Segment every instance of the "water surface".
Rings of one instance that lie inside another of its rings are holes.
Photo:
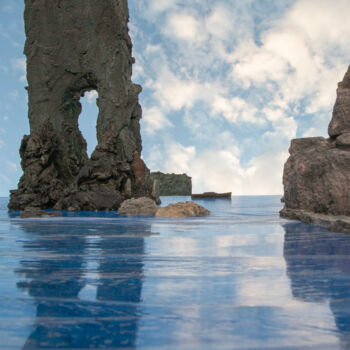
[[[8,350],[17,349],[189,349],[350,349],[350,235],[334,233],[320,227],[280,219],[277,212],[282,208],[278,196],[261,197],[233,197],[232,201],[225,199],[195,200],[213,212],[209,217],[180,219],[119,217],[116,213],[97,213],[64,214],[64,218],[42,219],[18,219],[18,213],[7,214],[7,198],[0,199],[0,348]],[[163,197],[163,204],[189,199],[185,197]]]

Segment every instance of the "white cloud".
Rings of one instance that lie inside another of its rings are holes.
[[[3,148],[4,144],[5,144],[3,140],[1,138],[0,141],[0,149]]]
[[[151,163],[153,168],[172,173],[186,173],[192,177],[193,187],[194,192],[212,191],[223,192],[231,191],[235,195],[254,195],[282,194],[282,176],[283,166],[288,156],[287,152],[264,154],[258,157],[253,158],[247,165],[242,166],[240,160],[241,154],[239,148],[233,141],[228,132],[226,132],[218,136],[218,144],[214,147],[198,151],[195,146],[185,146],[177,142],[171,140],[165,142],[163,149],[164,153],[159,152],[155,158],[154,156]]]
[[[230,98],[230,99],[218,95],[214,97],[212,105],[212,109],[215,114],[222,114],[228,121],[232,123],[241,122],[246,122],[259,124],[263,124],[265,121],[256,117],[257,108],[253,106],[248,104],[244,99],[237,97]]]
[[[200,32],[201,27],[200,22],[192,16],[186,13],[174,13],[169,16],[167,23],[168,22],[164,29],[165,33],[170,36],[174,36],[180,39],[192,41],[199,41],[201,34],[201,30]]]
[[[176,5],[176,0],[146,0],[149,7],[149,10],[153,13],[160,13],[170,9]]]
[[[285,137],[289,139],[292,139],[296,137],[297,127],[298,127],[297,123],[293,117],[287,115],[285,111],[279,108],[264,108],[262,112],[263,112],[269,122],[270,121],[273,127],[272,131],[267,131],[264,136],[276,136],[280,138]]]
[[[96,90],[90,90],[92,91],[87,91],[84,96],[85,97],[87,98],[87,101],[89,104],[96,103],[96,99],[98,98],[98,94]]]
[[[191,169],[191,164],[196,154],[196,147],[192,146],[185,147],[179,143],[170,141],[166,146],[167,153],[166,155],[165,168],[168,172],[173,173],[189,173]]]
[[[172,125],[166,117],[163,111],[156,107],[152,107],[150,108],[144,108],[143,111],[143,121],[142,123],[145,127],[145,131],[150,134],[153,134],[159,130],[163,129],[167,127],[171,127]]]
[[[289,103],[294,103],[307,98],[308,102],[306,107],[307,113],[316,113],[321,109],[329,109],[334,100],[336,84],[345,72],[347,63],[346,57],[350,54],[350,46],[344,43],[344,37],[350,35],[350,29],[346,28],[344,33],[344,10],[350,11],[350,2],[341,0],[335,7],[333,1],[325,0],[318,2],[307,0],[299,0],[283,18],[267,31],[261,34],[261,46],[253,42],[241,44],[229,58],[234,63],[232,74],[234,79],[238,80],[243,88],[247,88],[252,85],[262,88],[268,86],[272,94],[278,94]],[[342,49],[329,51],[330,47]],[[272,81],[274,85],[265,85]]]
[[[230,13],[230,9],[221,5],[219,5],[212,11],[206,19],[205,26],[206,31],[217,40],[229,39],[231,37],[234,30],[234,25],[235,23],[232,18],[232,13]]]
[[[257,12],[260,5],[252,6],[252,2],[240,2],[230,1],[211,3],[200,1],[186,2],[186,13],[183,1],[178,0],[142,2],[139,15],[155,28],[155,34],[149,38],[142,33],[142,28],[134,32],[137,37],[135,48],[140,44],[135,71],[143,86],[142,103],[144,110],[144,129],[148,138],[157,130],[157,151],[144,149],[145,158],[154,168],[174,172],[188,172],[193,178],[195,191],[210,190],[231,190],[236,194],[280,194],[283,166],[288,154],[289,140],[300,135],[323,135],[331,115],[337,84],[342,78],[349,62],[350,46],[347,40],[350,29],[346,24],[346,15],[350,10],[349,0],[339,0],[336,6],[332,0],[297,0],[266,4],[270,10],[265,13]],[[227,131],[234,130],[224,142],[216,142]],[[181,128],[188,128],[182,135]],[[191,140],[183,139],[190,134]]]
[[[199,84],[192,80],[186,80],[180,78],[167,69],[165,67],[159,74],[156,81],[150,82],[154,91],[153,97],[158,100],[163,109],[168,110],[179,110],[184,107],[192,107],[194,103],[199,97],[201,88]]]

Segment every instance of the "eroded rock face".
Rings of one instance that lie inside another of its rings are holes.
[[[20,180],[17,190],[11,192],[9,209],[23,209],[28,206],[47,208],[78,210],[106,210],[117,209],[124,199],[133,197],[152,196],[153,182],[150,178],[149,171],[140,156],[142,151],[139,121],[143,113],[137,99],[142,87],[132,83],[131,79],[133,59],[132,54],[132,45],[128,32],[128,13],[127,0],[109,0],[88,2],[84,0],[63,0],[57,1],[35,0],[25,0],[25,15],[27,70],[29,106],[30,135],[23,138],[20,150],[24,174]],[[97,121],[97,135],[98,145],[89,159],[86,152],[86,143],[78,128],[78,118],[81,111],[80,97],[88,90],[97,90],[99,113]]]
[[[320,137],[291,140],[290,156],[285,165],[283,178],[285,207],[280,214],[285,217],[298,218],[304,222],[306,216],[310,217],[308,222],[316,222],[307,212],[330,215],[350,215],[350,96],[350,67],[339,86],[337,92],[337,98],[329,128],[330,139]]]
[[[168,217],[172,218],[193,217],[197,217],[210,215],[210,211],[198,204],[191,201],[181,202],[174,204],[170,204],[166,207],[162,207],[158,209],[155,215],[157,217]]]
[[[192,191],[192,182],[191,177],[185,174],[168,174],[160,172],[151,172],[151,178],[157,181],[159,186],[159,194],[162,196],[190,196]]]

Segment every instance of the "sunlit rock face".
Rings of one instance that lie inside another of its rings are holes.
[[[96,210],[117,209],[123,200],[131,197],[152,196],[153,184],[149,176],[149,171],[140,156],[142,148],[139,123],[142,113],[138,100],[141,87],[132,83],[131,78],[133,61],[131,40],[128,33],[128,11],[127,0],[106,0],[102,1],[68,0],[53,1],[39,0],[25,0],[25,28],[27,38],[24,51],[27,57],[27,65],[30,135],[23,138],[20,150],[24,174],[20,180],[17,190],[11,192],[9,209],[23,209],[28,206],[34,207],[76,210]],[[86,152],[86,142],[78,128],[78,118],[81,111],[80,97],[89,90],[97,90],[99,97],[97,101],[99,112],[97,122],[97,135],[98,145],[89,159]]]
[[[350,100],[350,66],[343,80],[339,83],[336,102],[334,107],[333,116],[329,126],[329,139],[318,137],[292,140],[290,150],[290,156],[285,165],[283,178],[285,206],[280,215],[294,218],[298,218],[298,211],[308,212],[331,215],[350,215]]]

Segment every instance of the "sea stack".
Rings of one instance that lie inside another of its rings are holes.
[[[25,20],[26,42],[24,52],[27,58],[27,70],[30,135],[24,137],[20,146],[21,163],[23,171],[17,190],[11,191],[9,209],[23,209],[30,207],[76,210],[116,210],[126,198],[147,196],[157,200],[149,171],[141,157],[142,148],[139,122],[142,114],[138,99],[141,87],[132,83],[131,79],[133,59],[132,54],[132,45],[128,30],[128,20],[129,16],[127,0],[105,0],[101,1],[69,0],[52,1],[40,0],[25,0]],[[98,91],[97,146],[89,159],[86,152],[86,143],[78,127],[78,120],[81,109],[80,99],[86,91]]]
[[[338,84],[337,97],[328,131],[330,137],[326,139],[322,137],[305,138],[292,140],[289,151],[291,155],[285,164],[283,178],[285,206],[281,212],[281,216],[307,222],[321,224],[335,230],[348,231],[350,219],[343,216],[350,216],[350,66],[343,80]]]

